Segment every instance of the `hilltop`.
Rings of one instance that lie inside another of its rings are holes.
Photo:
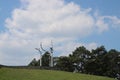
[[[0,80],[115,80],[112,78],[105,77],[90,75],[82,74],[67,72],[61,71],[47,70],[41,70],[27,69],[19,69],[5,68],[1,68],[0,71]]]

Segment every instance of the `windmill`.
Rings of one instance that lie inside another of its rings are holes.
[[[39,52],[40,56],[40,65],[39,65],[41,68],[42,64],[42,53],[40,49],[41,48],[35,48],[35,50],[37,50]]]
[[[50,54],[50,58],[51,56],[50,61],[50,67],[51,67],[55,66],[53,64],[53,42],[51,41]]]
[[[42,42],[40,45],[41,50],[45,52],[49,52],[50,53],[50,57],[49,66],[52,67],[53,67],[53,42],[51,40],[51,44],[50,51],[45,50],[43,47]]]

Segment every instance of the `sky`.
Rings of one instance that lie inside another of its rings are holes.
[[[120,9],[119,11],[120,5],[119,6],[120,0],[67,0],[0,0],[0,64],[9,65],[26,65],[34,58],[40,59],[39,58],[39,52],[35,50],[36,46],[38,48],[40,47],[40,43],[42,43],[44,49],[48,50],[48,52],[51,45],[51,40],[52,40],[54,48],[54,56],[66,56],[70,54],[74,51],[76,47],[83,46],[85,46],[88,50],[95,49],[103,44],[107,50],[114,49],[120,51],[120,42],[119,44],[120,38],[119,36],[120,32]]]

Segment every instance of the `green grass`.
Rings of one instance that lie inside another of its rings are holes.
[[[82,74],[74,73],[59,71],[45,70],[40,70],[26,69],[17,69],[5,68],[1,68],[0,71],[0,80],[114,80],[113,78],[109,78],[105,77],[97,76]]]

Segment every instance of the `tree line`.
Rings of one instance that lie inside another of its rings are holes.
[[[120,52],[114,49],[112,49],[108,51],[106,50],[104,46],[97,47],[96,49],[93,49],[90,51],[83,46],[79,46],[81,47],[77,47],[69,56],[55,57],[53,58],[55,59],[54,62],[54,67],[60,69],[58,70],[62,70],[66,71],[82,73],[89,74],[104,76],[114,77],[117,75],[115,74],[120,74]],[[48,67],[49,65],[49,54],[50,54],[49,52],[45,52],[45,53],[42,58],[43,67],[46,66]],[[39,66],[39,60],[33,59],[29,64],[29,66]]]

